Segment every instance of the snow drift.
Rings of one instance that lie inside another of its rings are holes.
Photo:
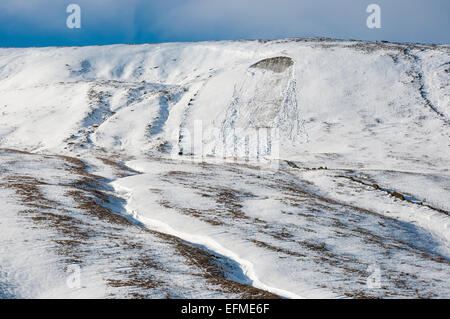
[[[79,47],[0,49],[0,209],[6,211],[1,219],[0,296],[135,297],[320,297],[450,297],[449,271],[450,253],[450,193],[449,158],[450,46],[377,43],[323,39],[286,39],[269,41],[232,41]],[[76,256],[90,284],[74,291],[65,286],[65,268]],[[383,272],[382,289],[369,289],[365,283],[375,264]],[[80,240],[76,231],[88,234]]]

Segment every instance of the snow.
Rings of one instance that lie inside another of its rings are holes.
[[[113,194],[103,205],[112,209],[104,215],[97,209],[80,205],[92,196],[99,204],[102,200],[101,193],[90,192],[88,188],[78,196],[76,191],[81,191],[80,183],[86,183],[84,173],[69,168],[78,167],[69,160],[58,156],[45,156],[7,151],[0,151],[2,174],[0,181],[0,197],[2,205],[0,259],[1,265],[0,278],[1,298],[167,298],[215,298],[222,297],[237,298],[241,295],[223,284],[210,281],[201,266],[192,263],[184,251],[187,247],[173,238],[146,231],[135,223],[111,217],[107,215],[125,213],[122,201]],[[247,278],[241,274],[240,269],[232,261],[212,251],[212,256],[221,262],[222,271],[230,277],[235,276],[243,281]],[[68,268],[76,266],[80,271],[80,286],[71,286],[67,284],[71,274]],[[111,168],[96,160],[92,165],[97,171],[111,174]],[[95,190],[108,194],[105,183]],[[26,190],[35,184],[39,190],[29,194]],[[28,177],[23,182],[23,173]],[[29,195],[33,197],[20,198]]]
[[[344,204],[334,204],[329,207],[319,198],[314,198],[315,189],[296,184],[294,177],[289,174],[224,166],[208,166],[199,168],[200,164],[155,162],[153,167],[150,162],[130,161],[127,165],[142,172],[112,183],[118,193],[127,198],[127,211],[136,219],[153,229],[176,235],[189,241],[200,244],[228,256],[243,265],[244,273],[254,281],[254,285],[287,297],[340,297],[339,291],[344,291],[341,281],[337,279],[325,289],[314,288],[313,282],[325,282],[326,274],[311,273],[315,261],[303,258],[305,241],[313,246],[305,246],[313,251],[322,249],[320,245],[325,242],[323,258],[331,263],[335,277],[339,277],[340,268],[337,255],[358,260],[353,266],[356,271],[364,271],[370,263],[382,263],[385,273],[401,273],[396,261],[408,259],[409,271],[416,267],[420,269],[425,261],[408,256],[417,254],[417,249],[449,256],[448,237],[444,242],[411,225],[405,233],[405,224],[396,222],[392,215],[384,217],[375,213],[370,217],[354,208],[350,219],[346,212],[350,209]],[[401,245],[408,241],[417,247],[407,254],[389,249],[396,257],[385,257],[384,248],[373,242],[368,248],[364,243],[365,239],[356,234],[364,230],[375,234],[384,233],[387,243],[391,240]],[[431,263],[426,267],[430,282],[440,277],[441,266]],[[231,191],[230,199],[237,207],[221,206],[222,190]],[[289,192],[291,185],[310,194],[299,198],[298,194]],[[392,239],[388,239],[385,223],[391,224],[390,229],[396,229]],[[281,179],[285,184],[274,185],[274,179]],[[312,207],[321,207],[321,212],[318,216]],[[366,201],[355,207],[366,207]],[[279,236],[286,232],[285,242]],[[435,229],[440,229],[440,224],[434,223]],[[247,261],[252,261],[253,267],[249,267]],[[223,246],[232,251],[223,251]],[[185,195],[191,199],[186,203]],[[267,247],[258,245],[265,242]],[[354,203],[351,199],[344,203]],[[297,205],[303,202],[305,207]],[[345,236],[340,232],[349,232]]]
[[[324,40],[285,39],[269,41],[228,41],[82,47],[0,49],[0,149],[15,149],[0,151],[0,201],[1,217],[0,294],[5,297],[183,297],[243,297],[253,287],[288,298],[331,297],[446,297],[450,295],[449,271],[450,249],[449,100],[449,45],[435,46]],[[55,238],[65,238],[58,228],[35,225],[37,221],[22,216],[25,209],[43,210],[41,201],[52,203],[51,211],[57,211],[95,234],[83,243],[86,252],[59,255]],[[202,277],[209,267],[192,266],[191,256],[179,252],[186,243],[222,264],[223,274],[214,284]],[[74,292],[65,285],[69,254],[81,255],[84,273],[90,284]],[[132,224],[124,225],[100,218],[79,203],[93,197],[99,204]],[[24,176],[38,182],[40,197],[29,203],[21,196],[22,186],[10,186],[10,179],[23,181]],[[140,273],[126,259],[146,254],[164,266]],[[369,290],[365,282],[374,263],[383,269],[383,289]],[[109,248],[108,243],[115,227],[121,228],[117,247]],[[144,289],[146,275],[161,283],[161,288]],[[134,270],[135,282],[131,285],[121,267]],[[100,188],[101,194],[83,186],[86,178]],[[242,285],[240,296],[229,289],[230,281]],[[104,248],[112,254],[101,255]]]

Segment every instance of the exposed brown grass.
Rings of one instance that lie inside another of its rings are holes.
[[[68,209],[59,202],[48,199],[41,190],[40,186],[52,186],[45,182],[31,176],[3,176],[0,182],[0,187],[14,189],[21,201],[27,208],[19,213],[38,227],[52,229],[57,234],[52,240],[55,252],[60,255],[65,263],[84,263],[86,255],[101,254],[102,258],[107,258],[111,264],[119,263],[123,259],[120,253],[113,253],[122,250],[127,252],[127,256],[137,256],[125,261],[129,266],[126,271],[120,271],[118,275],[105,279],[108,285],[113,288],[124,288],[129,289],[129,296],[135,298],[145,298],[152,295],[153,290],[163,291],[168,284],[153,276],[151,270],[160,271],[166,271],[164,266],[159,263],[148,251],[142,243],[133,238],[132,234],[146,234],[159,238],[175,249],[179,255],[185,258],[189,264],[199,271],[196,275],[201,277],[211,284],[204,289],[212,289],[225,294],[232,294],[242,298],[277,298],[273,294],[242,284],[227,279],[223,269],[215,256],[200,248],[189,244],[178,238],[165,234],[152,231],[134,223],[127,218],[110,210],[108,206],[118,199],[112,197],[104,187],[105,179],[87,172],[87,166],[81,159],[65,156],[46,156],[49,158],[54,157],[63,160],[63,170],[80,177],[73,182],[69,183],[55,182],[55,185],[65,189],[65,195],[74,201],[76,212]],[[118,172],[118,176],[135,173],[108,159],[102,159],[103,163],[113,166]],[[103,242],[108,243],[118,249],[110,251],[90,251],[93,242],[100,248]],[[15,152],[21,154],[39,156],[25,152]],[[208,222],[219,224],[218,220],[212,219]],[[11,153],[15,150],[6,150]]]

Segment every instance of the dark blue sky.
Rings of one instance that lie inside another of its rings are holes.
[[[450,0],[251,0],[110,0],[0,0],[0,46],[22,46],[85,45],[123,43],[132,43],[240,39],[299,37],[312,37],[321,36],[346,39],[377,40],[385,40],[401,42],[438,43],[450,44]],[[371,2],[381,6],[381,29],[369,29],[366,25],[367,16],[366,9]],[[81,29],[69,29],[66,25],[67,16],[66,7],[72,3],[78,4],[81,8]]]

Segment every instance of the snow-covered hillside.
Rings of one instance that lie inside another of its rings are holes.
[[[268,41],[231,41],[80,47],[0,49],[0,209],[4,212],[0,220],[0,297],[260,297],[450,297],[450,47],[315,39],[287,39]],[[65,269],[71,264],[81,265],[83,286],[73,289],[65,285]],[[366,283],[374,268],[381,270],[381,288],[369,288]]]

